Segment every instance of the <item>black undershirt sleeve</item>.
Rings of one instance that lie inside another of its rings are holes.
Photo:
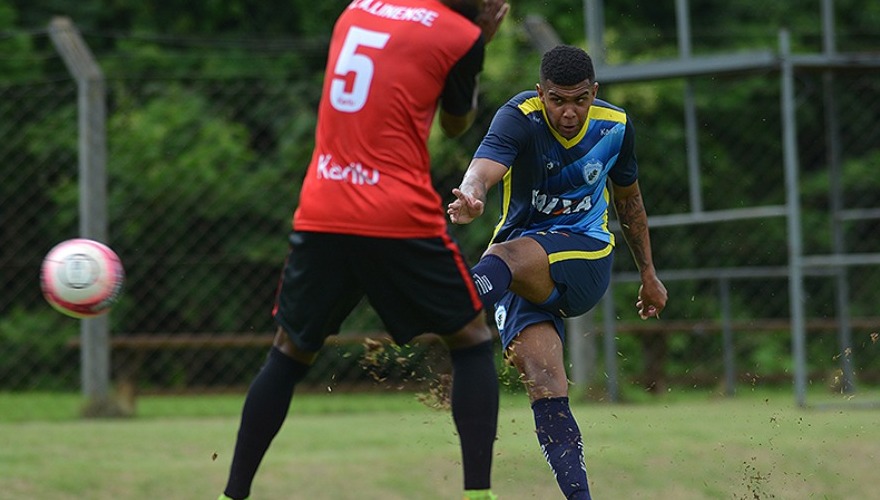
[[[611,169],[608,174],[610,179],[616,184],[620,186],[628,186],[634,183],[638,178],[638,168],[635,151],[635,131],[631,121],[628,119],[626,125],[625,132],[617,162]]]
[[[477,84],[477,77],[482,70],[485,50],[485,43],[481,34],[473,45],[451,69],[446,81],[441,97],[441,106],[444,111],[455,116],[464,116],[474,107],[475,91]]]

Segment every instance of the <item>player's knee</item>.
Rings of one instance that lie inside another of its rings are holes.
[[[484,315],[480,314],[474,319],[454,334],[442,337],[448,348],[453,349],[458,349],[470,347],[492,340],[493,338],[492,332],[486,323]]]
[[[283,329],[279,327],[273,342],[273,346],[286,356],[306,365],[311,365],[317,357],[317,353],[303,350],[296,346],[290,339],[288,334]]]
[[[540,373],[532,373],[529,375],[521,373],[522,377],[522,381],[527,391],[530,401],[533,402],[540,399],[566,397],[568,396],[568,386],[566,377],[555,377]]]
[[[503,260],[511,272],[513,280],[512,288],[516,293],[524,292],[529,296],[528,288],[538,285],[545,287],[553,284],[550,276],[547,255],[543,248],[533,239],[525,237],[493,245],[486,250],[485,255],[493,255]],[[531,296],[526,298],[532,300]]]
[[[515,263],[517,251],[505,242],[503,243],[497,243],[490,246],[484,253],[484,255],[493,255],[501,259],[510,267]]]
[[[542,363],[537,356],[518,355],[514,350],[508,352],[508,358],[517,369],[531,401],[551,397],[566,397],[568,393],[568,382],[564,368],[560,368],[551,364]]]

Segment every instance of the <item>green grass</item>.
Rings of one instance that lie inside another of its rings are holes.
[[[821,410],[797,408],[790,392],[749,391],[729,400],[698,394],[673,394],[646,404],[577,403],[573,408],[585,437],[587,464],[594,496],[599,499],[855,499],[876,496],[876,464],[880,463],[879,410],[855,407],[872,396],[862,394],[851,401],[834,398],[840,405]],[[214,500],[224,485],[243,396],[141,397],[135,418],[115,420],[85,420],[77,417],[80,400],[76,395],[0,395],[0,499],[203,499]],[[457,438],[448,412],[427,409],[411,394],[297,394],[290,417],[260,468],[252,499],[459,499],[461,481]],[[503,395],[492,488],[504,500],[562,498],[534,438],[532,415],[524,395]]]

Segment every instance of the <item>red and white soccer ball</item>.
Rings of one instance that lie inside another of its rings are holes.
[[[124,281],[124,270],[121,261],[115,252],[105,244],[89,239],[79,239],[65,240],[51,249],[43,260],[41,268],[41,286],[44,297],[57,310],[66,315],[77,318],[91,318],[107,313],[119,298]]]

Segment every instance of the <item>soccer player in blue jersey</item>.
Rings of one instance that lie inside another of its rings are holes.
[[[657,317],[666,305],[667,293],[654,268],[645,208],[638,182],[638,170],[634,148],[635,131],[625,111],[597,98],[598,85],[590,55],[578,48],[564,45],[553,48],[543,56],[536,90],[519,93],[497,111],[489,130],[478,148],[447,211],[452,223],[467,224],[483,213],[488,190],[498,183],[503,211],[488,248],[471,273],[486,308],[494,307],[496,321],[507,357],[522,375],[533,410],[538,441],[566,499],[590,499],[581,433],[569,407],[567,378],[563,359],[564,318],[585,313],[597,304],[609,285],[615,239],[608,227],[608,203],[612,200],[625,238],[642,277],[636,307],[641,318]]]

